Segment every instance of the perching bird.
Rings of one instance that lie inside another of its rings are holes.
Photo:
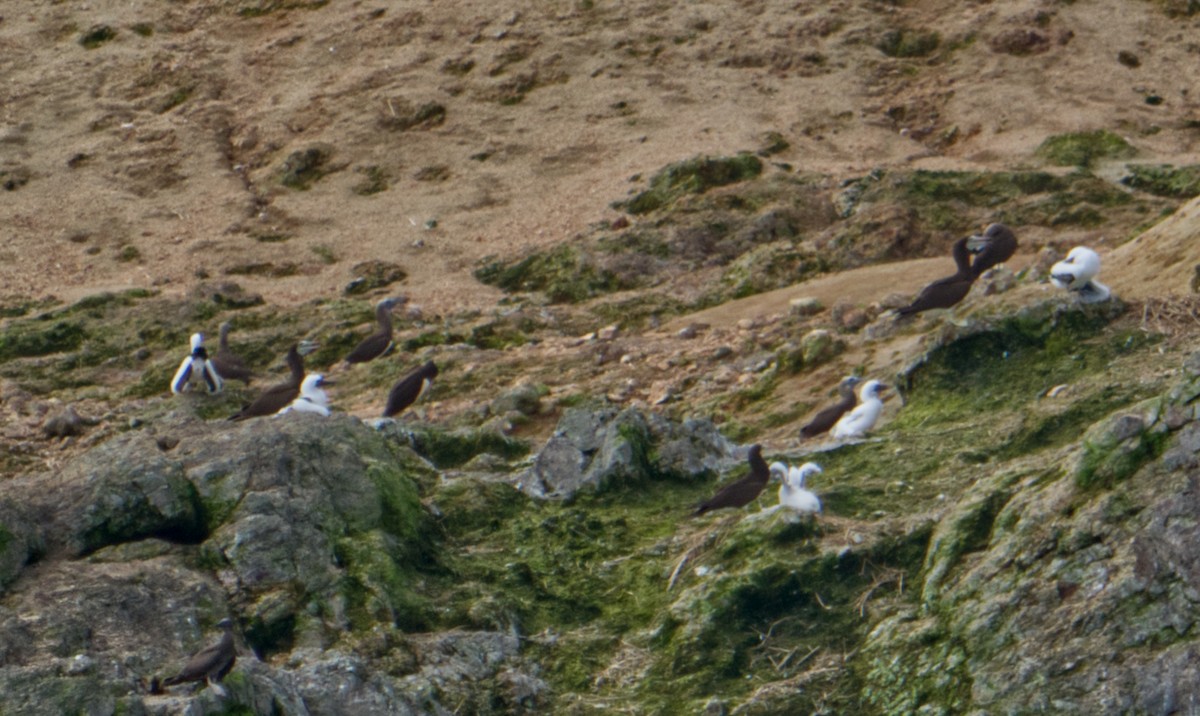
[[[834,426],[831,431],[831,436],[838,439],[864,436],[866,432],[872,429],[882,412],[883,404],[879,394],[886,386],[878,380],[869,380],[860,387],[859,394],[859,404],[851,411],[842,417]]]
[[[179,673],[163,680],[161,686],[170,686],[187,682],[204,681],[220,695],[224,696],[226,692],[218,682],[226,676],[236,663],[236,652],[233,634],[233,621],[226,617],[216,625],[224,631],[219,641],[201,650],[191,657]]]
[[[300,395],[277,413],[281,415],[292,411],[317,413],[323,416],[330,416],[329,402],[328,397],[322,386],[329,385],[333,382],[326,380],[322,374],[308,374],[302,382],[300,389]]]
[[[1067,258],[1050,267],[1050,280],[1057,287],[1076,292],[1083,303],[1093,303],[1108,299],[1111,295],[1111,289],[1095,280],[1101,265],[1100,256],[1094,251],[1085,247],[1075,247],[1068,254]]]
[[[219,328],[219,342],[217,352],[210,360],[221,377],[226,380],[239,380],[248,385],[253,377],[252,373],[245,364],[243,360],[230,349],[228,343],[228,336],[231,326],[230,322],[222,322]]]
[[[710,510],[728,507],[742,507],[756,499],[765,487],[770,477],[770,471],[761,454],[761,446],[756,444],[750,447],[748,457],[750,468],[750,473],[741,479],[722,488],[713,497],[697,506],[694,515],[700,515]]]
[[[359,343],[345,359],[345,363],[352,364],[368,362],[385,354],[393,347],[392,339],[393,327],[391,312],[394,307],[405,302],[405,298],[390,297],[382,300],[376,305],[376,319],[379,327],[377,331]]]
[[[177,394],[190,390],[194,385],[198,390],[202,387],[210,393],[220,392],[224,384],[221,377],[208,358],[207,352],[203,344],[203,335],[199,333],[193,333],[190,340],[191,352],[183,361],[172,379],[171,386],[171,392]]]
[[[984,272],[996,265],[1003,263],[1013,255],[1017,248],[1017,240],[1014,233],[1005,224],[993,223],[986,228],[983,234],[970,236],[967,241],[967,248],[974,256],[971,265],[971,272],[977,278]]]
[[[432,361],[428,361],[404,377],[392,387],[389,393],[383,417],[389,417],[399,414],[412,405],[430,388],[432,381],[438,374],[438,368]]]
[[[854,389],[862,380],[856,376],[848,376],[839,383],[838,392],[841,399],[836,403],[823,409],[814,416],[812,420],[800,429],[800,433],[803,438],[811,438],[829,431],[838,420],[848,411],[855,407],[857,399]]]
[[[238,413],[228,419],[235,421],[248,418],[275,414],[296,399],[300,392],[300,387],[305,375],[303,361],[298,350],[297,346],[291,346],[285,359],[290,371],[290,375],[287,381],[269,387],[251,403],[247,405]]]
[[[808,462],[798,468],[794,467],[789,468],[779,490],[779,501],[780,505],[800,514],[820,513],[822,508],[820,501],[816,494],[805,488],[806,479],[811,476],[823,471],[816,463]]]
[[[929,310],[952,307],[966,297],[975,278],[970,263],[970,258],[967,246],[969,238],[965,237],[955,242],[952,248],[952,254],[957,266],[957,272],[953,275],[939,279],[925,286],[911,304],[897,310],[901,317]]]

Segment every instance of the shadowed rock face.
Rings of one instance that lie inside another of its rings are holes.
[[[129,433],[90,451],[56,473],[7,483],[16,499],[0,503],[0,523],[8,535],[0,545],[0,585],[12,581],[0,605],[0,712],[24,713],[18,704],[36,703],[54,713],[128,708],[176,714],[191,697],[218,709],[216,697],[206,689],[189,698],[183,685],[163,697],[145,694],[151,676],[166,676],[208,641],[219,617],[235,612],[244,644],[232,677],[224,682],[232,700],[258,713],[273,713],[277,705],[294,714],[424,714],[433,679],[462,701],[459,680],[470,684],[494,677],[521,648],[514,635],[467,631],[412,640],[395,627],[421,623],[423,608],[407,587],[435,556],[414,479],[428,479],[420,457],[352,418],[297,415],[238,424],[169,419],[156,427],[180,438],[179,446],[166,456],[149,433]],[[391,635],[373,650],[407,665],[395,675],[361,680],[373,668],[351,651],[328,650],[348,628]],[[276,668],[253,658],[302,648],[301,667]],[[43,534],[51,559],[29,579],[19,579],[29,555],[40,553]],[[512,686],[497,682],[495,697],[503,702]]]

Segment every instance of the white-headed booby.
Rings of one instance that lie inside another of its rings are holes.
[[[330,416],[328,396],[321,386],[332,384],[332,381],[326,380],[322,374],[314,373],[306,376],[300,385],[300,394],[289,404],[280,410],[277,414],[281,415],[292,411],[317,413],[323,416]]]
[[[883,405],[880,393],[887,386],[877,380],[869,380],[860,387],[859,394],[859,404],[851,411],[842,417],[831,430],[831,436],[840,439],[864,436],[876,423],[882,411]]]
[[[224,384],[221,377],[208,358],[207,352],[203,344],[203,334],[195,333],[190,337],[191,352],[181,363],[172,380],[171,385],[171,392],[177,394],[190,390],[194,386],[198,389],[205,388],[209,394],[220,392]]]
[[[822,508],[818,496],[804,486],[807,478],[822,472],[822,468],[814,462],[808,462],[798,468],[794,467],[789,468],[786,477],[782,482],[779,492],[780,505],[801,514],[820,513]]]
[[[1094,251],[1085,247],[1074,247],[1065,259],[1051,266],[1050,279],[1055,286],[1077,293],[1083,303],[1093,303],[1107,300],[1111,295],[1111,289],[1095,280],[1101,266],[1100,256]]]

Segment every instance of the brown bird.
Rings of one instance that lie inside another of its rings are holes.
[[[967,244],[970,237],[963,237],[953,244],[952,254],[958,269],[954,275],[937,280],[924,287],[914,301],[908,306],[898,309],[898,313],[903,317],[928,310],[952,307],[966,297],[976,276],[972,272]]]
[[[233,634],[233,621],[226,617],[216,625],[223,630],[219,641],[204,648],[191,657],[179,673],[161,681],[162,686],[170,686],[182,683],[203,681],[221,696],[225,696],[225,690],[217,683],[224,678],[233,667],[236,661],[236,652]]]
[[[713,497],[697,506],[694,515],[700,515],[710,510],[728,507],[741,507],[748,504],[758,497],[768,483],[770,476],[769,468],[761,454],[761,446],[757,444],[750,447],[748,458],[750,466],[750,473],[745,477],[722,488]]]
[[[803,438],[811,438],[829,431],[846,412],[854,408],[857,403],[857,396],[854,389],[862,379],[856,376],[848,376],[839,383],[838,392],[841,399],[836,403],[823,409],[816,414],[811,421],[800,429],[800,433]]]
[[[290,375],[287,381],[269,387],[251,403],[243,407],[240,412],[230,417],[229,420],[236,421],[258,416],[273,415],[291,403],[300,393],[300,388],[305,376],[305,370],[302,359],[297,346],[293,345],[289,350],[285,359],[290,371]]]
[[[240,356],[236,355],[228,346],[228,336],[231,326],[230,322],[223,322],[219,328],[219,342],[218,349],[214,357],[209,360],[222,378],[228,380],[240,380],[248,385],[251,381],[253,375]]]
[[[390,390],[383,417],[389,417],[399,414],[412,405],[430,388],[433,379],[438,375],[438,368],[431,360],[411,372],[395,384]]]
[[[346,364],[365,363],[386,354],[392,347],[393,324],[391,314],[393,308],[404,303],[406,299],[394,297],[382,299],[376,306],[376,319],[379,327],[376,332],[366,338],[355,347],[345,359]]]
[[[993,223],[988,226],[982,235],[973,235],[967,239],[967,248],[974,256],[971,266],[972,274],[977,278],[985,271],[996,265],[1003,263],[1013,255],[1017,248],[1017,240],[1013,232],[1005,224]]]

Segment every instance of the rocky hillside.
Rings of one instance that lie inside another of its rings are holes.
[[[182,3],[45,3],[0,17],[6,235],[0,253],[0,714],[634,714],[1181,713],[1200,695],[1195,663],[1195,496],[1200,475],[1200,261],[1196,107],[1190,75],[1197,7],[1173,1],[663,5],[645,1],[371,6],[316,2],[198,0]],[[954,308],[900,321],[893,312],[930,280],[950,274],[949,243],[993,220],[1013,226],[1022,248]],[[749,506],[693,517],[693,506],[746,472],[746,447],[757,442],[769,461],[819,462],[820,517],[799,519],[775,510],[775,485]],[[302,339],[316,343],[305,364],[330,376],[334,414],[224,420],[285,374],[283,352]],[[864,440],[799,439],[799,429],[848,373],[889,383],[882,422]],[[168,384],[196,330],[211,337],[223,321],[256,377],[213,396],[169,394]],[[1099,248],[1113,300],[1086,305],[1047,283],[1046,269],[1076,243]],[[233,618],[237,663],[219,688],[160,684],[215,638],[222,618]],[[373,327],[373,303],[403,293],[391,356],[348,368],[339,362]],[[390,385],[428,359],[441,369],[431,394],[397,421],[378,421]]]

